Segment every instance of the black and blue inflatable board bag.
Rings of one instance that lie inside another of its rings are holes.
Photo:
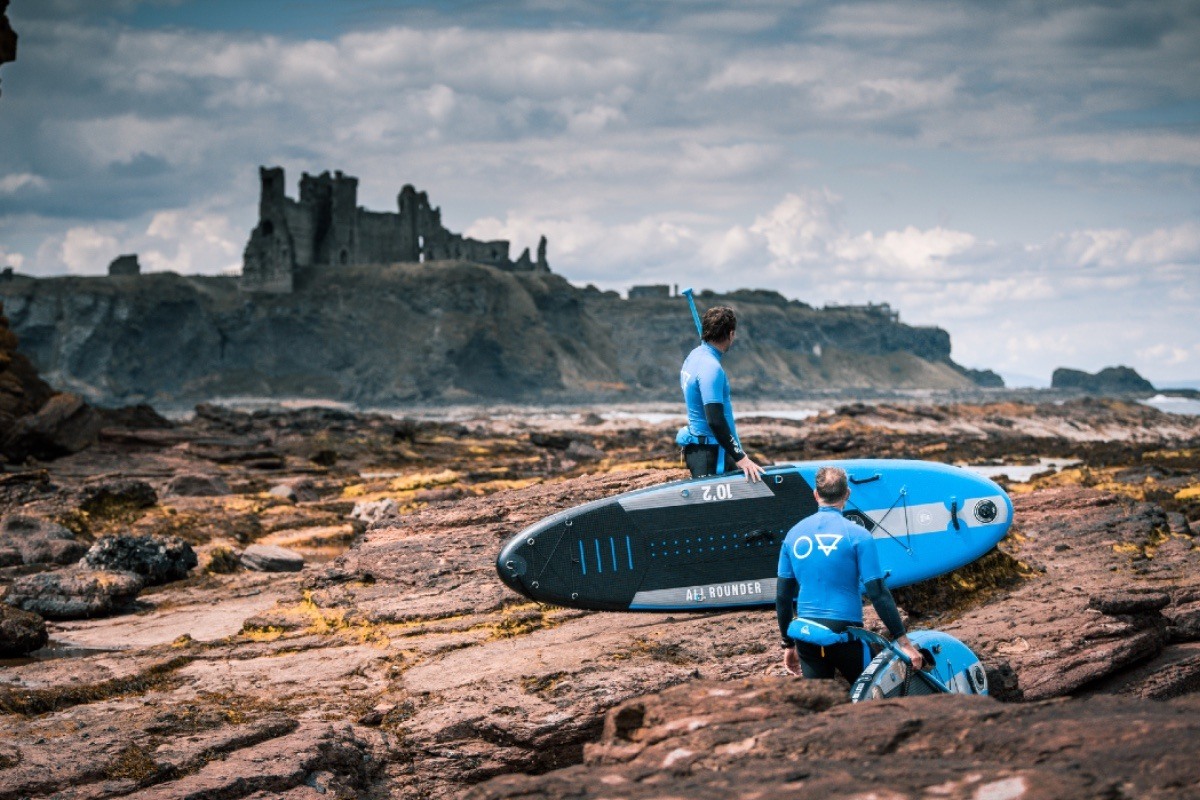
[[[851,702],[943,693],[988,695],[988,684],[984,667],[972,650],[954,637],[939,631],[914,631],[909,633],[909,638],[926,659],[926,666],[921,671],[914,670],[901,653],[890,645],[883,646],[864,670],[851,689]]]

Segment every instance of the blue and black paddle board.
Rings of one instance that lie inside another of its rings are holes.
[[[913,460],[847,460],[780,464],[767,468],[762,482],[749,483],[740,472],[665,484],[596,501],[555,514],[527,528],[504,544],[496,562],[500,578],[513,590],[535,601],[581,609],[655,611],[693,611],[774,605],[775,577],[781,543],[793,525],[818,510],[812,489],[819,466],[838,465],[847,471],[852,492],[844,515],[872,532],[889,586],[896,588],[943,574],[978,559],[1003,538],[1012,520],[1012,505],[1006,493],[993,481],[960,467]],[[810,542],[812,547],[837,546],[829,542]]]

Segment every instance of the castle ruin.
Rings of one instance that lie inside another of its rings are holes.
[[[405,184],[398,196],[398,212],[373,212],[357,206],[357,178],[338,172],[312,176],[304,172],[300,180],[298,201],[286,197],[284,169],[262,167],[259,218],[244,252],[240,289],[250,292],[288,293],[303,285],[305,275],[317,269],[351,265],[405,263],[446,260],[466,260],[513,271],[548,271],[545,236],[540,239],[535,262],[527,247],[516,261],[509,259],[509,241],[481,241],[468,238],[443,228],[440,208],[431,207],[426,193]]]

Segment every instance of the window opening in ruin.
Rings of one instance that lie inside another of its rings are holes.
[[[273,223],[267,219],[262,222],[262,233],[267,236],[273,235]]]
[[[418,236],[418,262],[425,262],[425,240],[423,236]]]
[[[344,249],[340,251],[339,260],[341,265],[346,265],[348,262],[348,252]]]

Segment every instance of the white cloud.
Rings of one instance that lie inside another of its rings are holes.
[[[91,225],[68,229],[60,244],[61,260],[72,274],[104,274],[109,263],[120,254],[120,247],[116,238],[101,232]]]
[[[1133,239],[1126,254],[1127,262],[1133,264],[1163,264],[1185,260],[1195,267],[1200,267],[1200,223],[1193,222],[1167,229],[1161,228]]]
[[[720,72],[707,81],[705,88],[713,91],[768,86],[803,87],[816,85],[824,80],[828,74],[826,68],[816,59],[803,59],[798,55],[783,54],[775,58],[763,58],[757,55],[752,55],[735,60],[731,63],[721,66]]]
[[[813,94],[819,106],[826,112],[843,112],[859,118],[864,115],[883,116],[948,105],[953,100],[961,85],[961,80],[955,75],[929,80],[911,78],[872,78],[851,84],[832,82],[819,88]]]
[[[129,242],[138,252],[145,271],[171,271],[183,274],[202,272],[212,274],[239,270],[247,233],[235,230],[228,218],[223,215],[190,209],[185,211],[162,212],[154,215],[142,236],[131,237]]]
[[[43,177],[26,172],[16,174],[9,174],[0,179],[0,194],[15,194],[26,189],[43,190],[48,187],[48,183]]]
[[[1138,350],[1136,354],[1139,358],[1154,363],[1173,367],[1185,364],[1192,360],[1193,352],[1198,348],[1189,349],[1181,346],[1163,343],[1159,343],[1152,346]]]
[[[769,251],[778,262],[791,265],[814,261],[827,255],[830,242],[838,238],[840,226],[837,219],[839,198],[827,189],[814,190],[788,195],[768,213],[757,218],[749,230],[764,237]]]
[[[1159,228],[1139,236],[1126,229],[1100,229],[1075,231],[1059,236],[1047,246],[1048,253],[1077,267],[1117,269],[1179,263],[1188,263],[1200,267],[1200,223],[1189,222],[1170,228]]]
[[[19,253],[10,253],[6,251],[4,247],[0,246],[0,268],[5,267],[11,267],[19,271],[25,262],[25,257]]]

